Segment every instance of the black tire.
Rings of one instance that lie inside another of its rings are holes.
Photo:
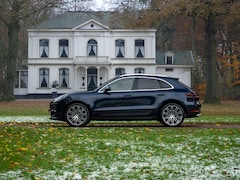
[[[160,114],[160,122],[165,126],[173,127],[180,126],[183,121],[184,121],[184,111],[182,107],[178,104],[174,103],[171,103],[167,104],[161,109]]]
[[[78,127],[82,127],[89,123],[90,121],[90,113],[87,107],[81,103],[74,103],[70,105],[69,105],[65,112],[65,118],[67,122],[70,126]]]

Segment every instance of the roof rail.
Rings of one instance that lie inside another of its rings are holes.
[[[149,74],[139,73],[135,73],[133,74],[126,74],[120,75],[120,77],[133,76],[151,76],[154,77],[152,76],[159,77],[169,77],[165,75],[155,74]]]

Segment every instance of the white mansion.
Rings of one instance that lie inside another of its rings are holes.
[[[123,74],[141,73],[154,74],[161,74],[179,78],[181,81],[189,86],[191,85],[191,69],[194,65],[194,63],[191,51],[166,51],[156,50],[156,38],[154,29],[125,29],[119,24],[114,24],[112,18],[112,13],[108,12],[67,12],[42,23],[28,30],[28,53],[27,68],[19,69],[17,73],[14,92],[17,97],[25,97],[38,98],[50,97],[52,93],[52,83],[57,82],[59,86],[57,90],[58,94],[80,91],[91,90],[100,85],[107,80]]]

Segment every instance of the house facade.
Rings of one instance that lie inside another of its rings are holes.
[[[52,94],[54,85],[58,85],[57,90],[58,94],[80,91],[92,90],[106,81],[122,74],[144,73],[151,74],[162,74],[180,78],[180,81],[190,86],[191,84],[191,69],[193,66],[193,59],[190,51],[183,52],[161,51],[156,51],[156,38],[154,29],[124,29],[121,24],[114,24],[111,15],[103,12],[69,12],[51,19],[28,30],[28,52],[27,69],[19,69],[16,73],[16,83],[14,91],[16,96],[43,97],[47,97]]]

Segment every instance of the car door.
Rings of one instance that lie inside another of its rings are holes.
[[[129,99],[132,95],[132,90],[134,81],[134,77],[126,77],[124,78],[120,78],[106,85],[101,89],[99,91],[97,95],[97,97],[94,103],[93,114],[94,118],[97,119],[107,119],[105,118],[112,119],[121,119],[124,117],[128,117],[129,115]]]
[[[128,100],[131,105],[132,114],[133,118],[140,119],[151,119],[155,118],[157,113],[156,112],[158,108],[160,99],[165,95],[164,91],[161,91],[161,85],[158,79],[146,77],[136,77],[134,82],[133,91],[131,95]]]

